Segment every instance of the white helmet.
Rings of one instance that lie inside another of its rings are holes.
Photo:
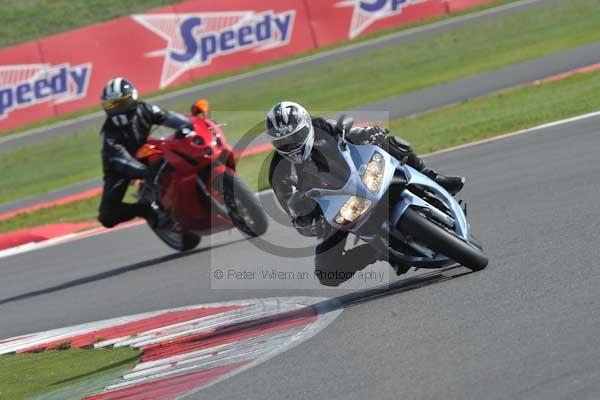
[[[134,85],[128,80],[120,76],[109,81],[105,86],[101,97],[102,105],[107,115],[111,118],[113,123],[117,126],[127,125],[132,116],[135,114],[138,104],[138,92]]]
[[[314,130],[310,116],[306,109],[297,103],[285,101],[274,105],[266,116],[266,130],[271,139],[272,144],[275,150],[284,157],[294,163],[300,163],[308,158],[312,149],[314,141]]]

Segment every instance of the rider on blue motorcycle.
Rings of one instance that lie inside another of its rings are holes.
[[[333,228],[328,224],[316,202],[303,195],[307,190],[336,182],[336,175],[342,167],[336,167],[338,132],[333,124],[322,118],[311,118],[306,109],[297,103],[285,101],[274,105],[266,116],[266,129],[275,151],[270,167],[269,181],[281,206],[292,218],[292,224],[301,235],[314,236],[326,239],[316,247],[315,264],[316,275],[323,285],[336,286],[344,282],[330,277],[340,276],[349,277],[347,271],[355,272],[381,259],[368,245],[358,246],[346,251],[344,247],[348,233],[343,231],[332,232]],[[355,144],[374,144],[383,148],[391,154],[434,180],[452,194],[458,193],[464,185],[464,178],[439,175],[431,169],[426,169],[423,160],[414,153],[409,143],[393,136],[387,136],[388,130],[378,126],[362,128],[352,128],[347,134],[347,140]],[[344,274],[336,274],[339,265],[344,267]],[[337,182],[344,181],[338,177]]]

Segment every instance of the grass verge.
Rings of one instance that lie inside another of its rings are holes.
[[[295,99],[313,110],[342,110],[376,100],[409,92],[440,83],[445,82],[600,40],[600,0],[566,0],[527,11],[467,26],[444,34],[412,41],[340,61],[331,62],[280,76],[274,76],[256,83],[248,84],[212,96],[214,116],[217,120],[229,123],[225,131],[230,139],[238,138],[250,127],[260,122],[269,106],[282,99]],[[6,202],[98,176],[100,171],[96,128],[82,131],[79,136],[49,140],[6,154],[0,160],[0,202]],[[184,112],[189,106],[182,103],[177,109]],[[234,110],[258,110],[252,113],[238,112]]]
[[[513,89],[461,103],[412,118],[405,118],[390,122],[391,131],[410,141],[419,153],[429,152],[530,127],[557,120],[595,111],[600,109],[600,71],[588,74],[575,76],[561,81]],[[0,233],[17,226],[21,228],[40,225],[39,221],[50,222],[89,220],[96,213],[98,198],[87,201],[70,204],[14,218],[0,223]],[[271,152],[241,159],[238,165],[238,170],[242,178],[254,189],[264,189],[268,187],[266,174],[270,160]],[[52,221],[53,215],[59,215],[61,219]]]
[[[59,223],[87,221],[91,221],[96,219],[98,214],[98,206],[100,202],[100,196],[96,196],[89,199],[58,206],[43,209],[29,213],[24,213],[0,222],[0,234],[48,224]]]
[[[391,122],[391,130],[412,142],[419,153],[429,152],[502,134],[542,124],[600,110],[600,71],[588,74],[576,76],[560,81],[514,89],[471,100],[412,118],[405,118]]]
[[[13,400],[22,399],[63,388],[85,381],[101,379],[107,375],[112,375],[130,368],[136,363],[139,357],[139,352],[130,348],[121,348],[117,349],[100,349],[88,350],[74,349],[27,354],[7,355],[0,356],[0,398]]]
[[[4,172],[0,180],[0,203],[6,202],[53,190],[76,182],[80,182],[101,175],[101,167],[99,140],[97,132],[84,132],[41,142],[25,147],[21,147],[13,151],[4,153],[0,157],[0,167]]]

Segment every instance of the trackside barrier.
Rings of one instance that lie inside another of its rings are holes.
[[[257,64],[287,57],[384,29],[435,17],[491,2],[496,0],[300,0],[224,0],[217,2],[190,0],[169,6],[44,38],[31,42],[0,50],[0,132],[96,105],[104,83],[115,76],[126,76],[133,80],[142,94],[154,92],[219,73],[234,71]]]

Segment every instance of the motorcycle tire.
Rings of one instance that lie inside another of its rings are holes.
[[[166,229],[157,229],[151,228],[158,237],[168,246],[175,250],[182,252],[188,251],[193,249],[197,247],[201,240],[200,236],[190,232],[179,233]]]
[[[200,236],[190,232],[176,232],[168,228],[156,228],[149,224],[148,225],[150,228],[166,245],[179,252],[183,252],[191,250],[197,247],[201,240]],[[138,191],[138,197],[150,203],[154,200],[145,189],[146,183],[142,182]]]
[[[478,246],[467,242],[428,219],[413,209],[408,207],[399,222],[399,227],[402,232],[414,238],[435,252],[443,254],[452,260],[464,266],[473,271],[479,271],[485,269],[489,262],[488,258]]]
[[[252,237],[262,236],[266,231],[268,227],[268,218],[256,194],[237,176],[225,173],[223,175],[222,190],[223,196],[229,215],[230,219],[236,228],[246,235]]]

